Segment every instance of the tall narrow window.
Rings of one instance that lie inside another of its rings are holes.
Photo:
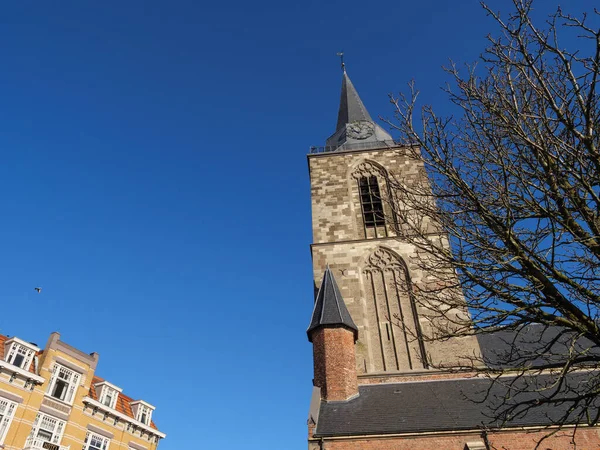
[[[361,205],[365,227],[375,227],[385,225],[385,221],[382,202],[380,194],[379,186],[376,175],[367,176],[359,178],[359,185]]]
[[[0,398],[0,444],[2,444],[7,433],[13,418],[16,407],[16,403],[10,401],[2,398]]]
[[[111,407],[112,407],[113,403],[113,401],[112,392],[107,392],[104,397],[104,402],[103,400],[104,405]]]
[[[150,414],[151,412],[149,408],[143,405],[140,406],[139,416],[138,420],[144,424],[149,426],[149,422]]]

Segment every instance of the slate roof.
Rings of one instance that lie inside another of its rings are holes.
[[[351,400],[343,402],[321,402],[318,421],[315,437],[320,437],[353,435],[366,435],[469,430],[478,429],[483,425],[493,428],[499,424],[492,419],[493,408],[507,391],[505,387],[486,378],[469,378],[418,382],[366,385],[359,386],[359,396]],[[508,422],[503,426],[538,426],[550,424],[553,418],[557,419],[570,405],[558,406],[538,406],[529,410],[525,417],[518,417]],[[579,383],[587,383],[590,378],[590,373],[580,374],[570,376],[570,386],[575,386]],[[491,393],[485,401],[485,392],[489,387]],[[544,376],[539,376],[537,380],[544,380]],[[595,408],[600,407],[600,400]]]
[[[477,335],[483,358],[487,366],[494,368],[511,367],[559,365],[564,362],[571,349],[574,333],[561,327],[536,324],[530,324],[514,330],[505,330],[492,333]],[[579,354],[592,354],[600,357],[600,350],[587,338],[576,338],[575,349]]]
[[[373,121],[345,70],[344,69],[342,84],[342,86],[336,131],[340,130],[342,128],[347,124],[356,121],[366,121],[373,122]]]
[[[358,329],[351,317],[343,299],[334,277],[329,267],[327,267],[316,299],[310,324],[307,330],[307,334],[310,342],[312,342],[312,331],[323,326],[344,326],[354,331],[355,339],[358,337]]]
[[[342,85],[336,130],[326,141],[326,147],[331,147],[335,149],[348,150],[357,150],[368,148],[388,147],[394,143],[392,136],[372,119],[345,70],[344,71],[342,81]],[[367,122],[371,124],[373,131],[370,135],[359,137],[348,134],[348,126],[356,122]]]

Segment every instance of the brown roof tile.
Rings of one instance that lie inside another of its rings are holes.
[[[7,339],[8,341],[8,337],[3,335],[0,335],[0,359],[4,359],[5,348],[4,344]]]
[[[131,403],[135,401],[135,400],[128,396],[122,393],[118,393],[117,401],[115,409],[119,412],[133,419],[135,419],[131,406]],[[95,385],[104,381],[106,381],[100,377],[94,376],[91,384],[89,393],[91,398],[98,401],[98,396],[96,390]],[[153,421],[151,421],[151,428],[158,429]]]

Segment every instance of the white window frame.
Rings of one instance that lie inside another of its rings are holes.
[[[101,435],[96,433],[91,432],[87,432],[84,444],[83,450],[108,450],[110,445],[110,438]],[[100,447],[91,447],[93,439],[100,443]]]
[[[156,407],[142,400],[137,400],[131,403],[131,407],[135,417],[135,420],[145,425],[150,427],[152,422],[152,414]],[[145,413],[146,417],[146,421],[142,421],[142,417]]]
[[[103,404],[103,405],[115,410],[118,399],[119,394],[122,392],[121,389],[105,381],[99,383],[95,384],[98,401]],[[107,396],[110,396],[110,403],[107,405],[106,401]]]
[[[81,379],[81,374],[56,362],[53,367],[51,377],[46,394],[51,397],[72,405]],[[57,397],[53,394],[55,387],[60,382],[66,384],[64,391],[63,398]]]
[[[10,344],[6,353],[6,361],[10,364],[14,365],[25,370],[29,370],[34,357],[36,353],[36,350],[20,342],[13,340]],[[15,364],[15,360],[19,355],[23,355],[23,359],[20,364]]]
[[[117,391],[113,389],[108,386],[104,386],[102,389],[102,395],[100,401],[102,403],[106,406],[110,408],[114,409],[116,402],[117,397],[118,395]],[[107,398],[111,399],[110,400],[107,404]]]
[[[3,444],[4,440],[12,422],[15,412],[17,408],[17,403],[4,398],[0,397],[0,445]]]
[[[137,415],[136,420],[137,420],[145,425],[149,426],[151,422],[152,410],[152,409],[147,406],[143,404],[140,404],[137,411]],[[146,414],[146,421],[142,420],[144,414]]]
[[[29,439],[33,441],[38,440],[45,442],[49,442],[56,445],[60,445],[66,422],[53,416],[39,412],[37,415],[32,427]],[[51,440],[47,440],[43,437],[37,437],[40,430],[48,432],[52,434]]]

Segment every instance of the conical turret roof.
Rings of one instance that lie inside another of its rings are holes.
[[[328,266],[325,271],[322,283],[317,295],[311,321],[307,330],[308,338],[312,343],[312,331],[318,328],[326,326],[345,326],[353,331],[356,340],[358,336],[358,329],[352,319],[343,299],[333,275]]]

